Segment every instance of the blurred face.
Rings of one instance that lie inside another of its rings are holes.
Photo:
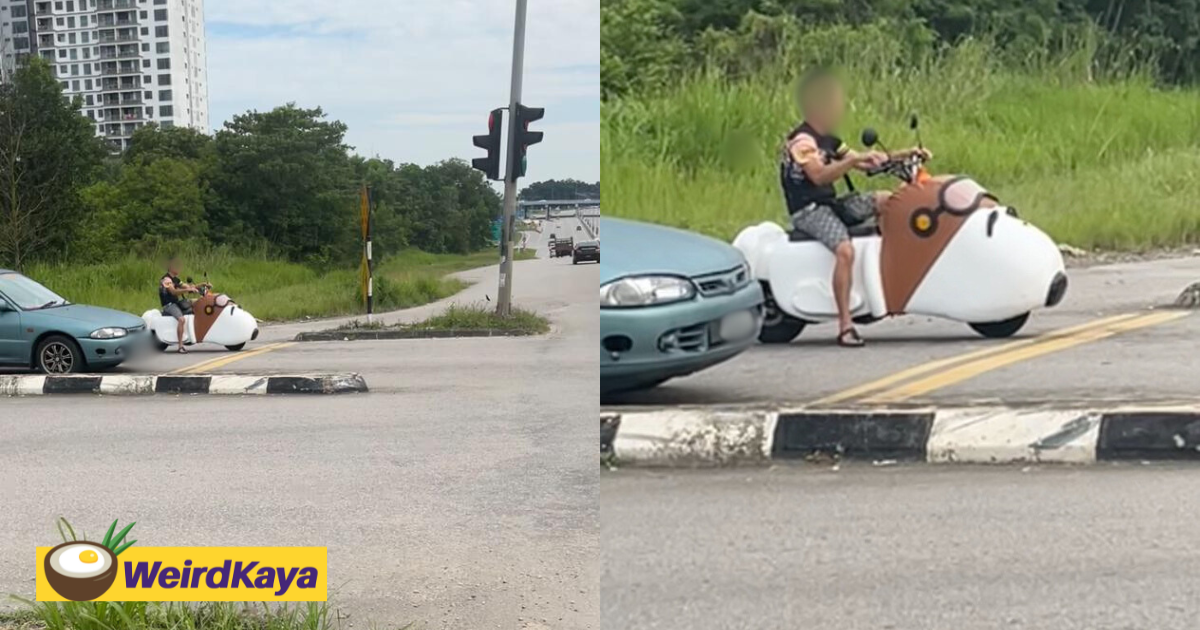
[[[801,96],[804,115],[807,120],[822,127],[826,130],[832,130],[840,124],[844,113],[844,94],[841,84],[836,78],[828,77],[814,82],[806,87],[804,92]]]

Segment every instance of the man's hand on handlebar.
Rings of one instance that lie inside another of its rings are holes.
[[[932,157],[932,152],[923,147],[914,147],[894,153],[891,157],[897,160],[903,160],[912,157],[917,156],[923,161],[929,161]]]
[[[885,153],[878,151],[870,151],[863,153],[853,153],[851,157],[854,161],[855,167],[863,171],[868,172],[879,169],[888,161],[888,157]]]

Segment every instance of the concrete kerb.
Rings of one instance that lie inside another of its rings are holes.
[[[1200,460],[1200,405],[1088,407],[1082,408],[983,406],[904,409],[791,410],[711,408],[606,411],[601,414],[601,459],[621,465],[648,466],[699,466],[758,465],[817,456],[876,461],[911,461],[984,464],[1039,463],[1087,464],[1108,460]]]
[[[103,375],[89,374],[67,375],[0,375],[0,397],[50,395],[76,395],[83,394],[125,396],[164,394],[260,395],[271,394],[334,394],[368,392],[366,380],[359,373],[339,374],[257,375],[222,374],[204,375],[127,375],[119,374]]]

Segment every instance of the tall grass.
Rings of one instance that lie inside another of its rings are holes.
[[[210,250],[183,253],[184,275],[202,282],[205,271],[217,291],[228,294],[258,318],[274,321],[353,314],[363,310],[358,269],[319,269],[276,259],[264,253],[235,253],[223,247]],[[73,302],[103,306],[138,314],[158,306],[157,282],[164,272],[161,257],[132,255],[115,261],[88,265],[68,264],[36,264],[25,270],[26,274]],[[418,306],[452,295],[466,287],[465,282],[446,276],[455,272],[497,263],[497,253],[491,249],[468,255],[432,254],[413,249],[389,257],[375,270],[375,309],[386,310]]]
[[[868,43],[840,53],[839,63],[847,85],[848,111],[841,135],[856,148],[860,129],[872,125],[891,149],[915,144],[906,124],[911,111],[921,114],[923,141],[936,155],[930,167],[937,172],[970,174],[1057,239],[1082,247],[1136,249],[1198,242],[1200,237],[1200,176],[1200,90],[1158,88],[1149,72],[1135,65],[1100,73],[1094,51],[1084,41],[1072,52],[1013,61],[988,41],[968,41],[908,63],[901,50],[875,49]],[[785,217],[776,161],[782,138],[799,119],[794,92],[800,64],[767,63],[748,73],[703,69],[655,95],[610,100],[602,105],[601,159],[609,214],[680,226],[728,239],[748,223]],[[894,181],[858,179],[859,188],[894,186]],[[794,60],[797,53],[789,47],[779,58]]]
[[[16,598],[28,606],[22,613],[0,617],[0,628],[9,627],[19,630],[334,630],[338,627],[325,602],[313,602],[296,605],[285,604],[273,606],[265,604],[214,602],[195,604],[180,603],[114,602],[37,602]]]

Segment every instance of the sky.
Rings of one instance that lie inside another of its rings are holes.
[[[469,160],[484,153],[472,145],[472,136],[486,133],[488,111],[508,104],[516,0],[206,0],[210,120],[217,130],[234,115],[249,110],[267,110],[291,101],[302,107],[322,107],[329,117],[349,125],[346,140],[359,155],[425,165],[454,157]],[[527,181],[572,178],[592,182],[599,180],[599,3],[595,0],[529,0],[522,103],[546,109],[545,118],[530,127],[545,132],[544,142],[529,148]]]

